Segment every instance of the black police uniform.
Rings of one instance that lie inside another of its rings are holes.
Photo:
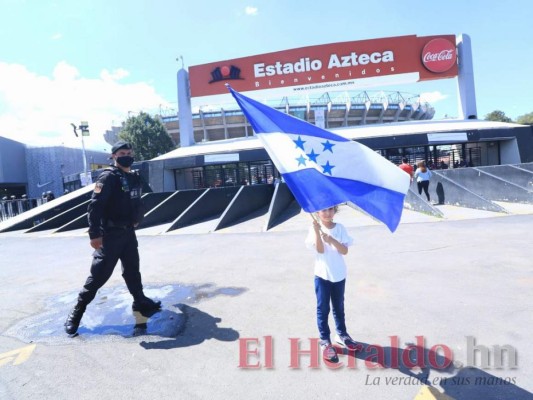
[[[79,294],[77,304],[69,315],[65,324],[67,333],[72,334],[76,332],[86,307],[94,298],[97,292],[108,280],[111,276],[119,259],[122,264],[122,275],[129,291],[134,298],[133,311],[152,311],[160,308],[160,302],[155,302],[144,295],[139,266],[138,244],[134,228],[143,219],[144,211],[141,199],[142,191],[142,181],[137,171],[125,172],[116,167],[105,169],[98,179],[88,207],[89,235],[91,239],[102,237],[102,247],[94,251],[90,274],[82,290]]]
[[[91,239],[103,237],[102,247],[94,251],[91,272],[78,299],[85,304],[89,304],[94,298],[98,289],[102,287],[110,277],[119,259],[122,263],[122,275],[130,292],[135,298],[142,295],[142,285],[139,264],[138,242],[134,230],[134,226],[141,222],[144,213],[141,198],[142,183],[139,175],[136,171],[127,173],[116,167],[112,167],[104,171],[99,177],[95,185],[95,189],[88,207],[89,235]]]

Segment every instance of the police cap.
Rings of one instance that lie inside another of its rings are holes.
[[[112,148],[112,154],[115,154],[118,150],[125,149],[132,149],[132,147],[130,143],[121,140],[115,143]]]

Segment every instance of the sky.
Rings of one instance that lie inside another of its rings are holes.
[[[177,108],[177,72],[181,65],[176,59],[182,55],[185,67],[295,48],[322,44],[409,35],[468,34],[471,38],[478,116],[482,118],[491,111],[500,110],[512,119],[533,111],[533,53],[530,46],[533,41],[533,2],[526,0],[504,2],[491,0],[404,2],[381,0],[366,2],[347,0],[314,3],[307,0],[195,0],[0,0],[0,135],[31,145],[81,147],[81,139],[74,135],[71,124],[79,125],[81,121],[89,121],[90,136],[84,138],[85,148],[110,152],[110,146],[102,139],[105,132],[140,111],[155,112]],[[446,79],[409,85],[378,87],[371,89],[418,94],[436,109],[435,119],[458,116],[457,79]]]

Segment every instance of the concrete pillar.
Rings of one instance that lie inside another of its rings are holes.
[[[456,43],[458,51],[458,103],[459,109],[458,111],[460,119],[477,119],[477,111],[475,91],[473,68],[471,45],[470,37],[464,33],[456,36]]]
[[[192,113],[190,93],[190,86],[188,73],[183,67],[178,71],[177,78],[178,100],[178,114],[180,134],[180,147],[187,147],[195,144],[192,117]]]

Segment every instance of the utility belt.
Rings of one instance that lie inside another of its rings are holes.
[[[124,230],[133,229],[133,225],[131,224],[120,223],[116,223],[110,220],[109,219],[106,223],[105,227],[109,229],[119,229]]]

